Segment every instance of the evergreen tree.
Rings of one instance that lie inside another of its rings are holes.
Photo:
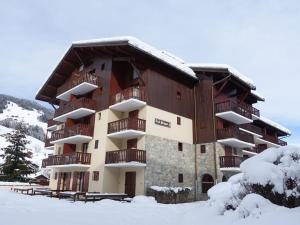
[[[0,155],[4,159],[4,163],[1,166],[1,170],[8,180],[21,180],[23,176],[33,173],[34,171],[33,163],[30,160],[32,156],[31,152],[26,149],[26,144],[30,143],[30,141],[26,140],[26,136],[23,129],[18,129],[12,133],[8,133],[3,135],[9,144],[7,147],[3,148],[4,154]]]

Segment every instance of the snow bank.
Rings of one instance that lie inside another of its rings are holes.
[[[287,146],[279,148],[270,148],[263,152],[244,161],[240,166],[242,173],[233,176],[226,182],[219,183],[208,191],[209,201],[210,205],[214,207],[219,214],[224,214],[225,211],[229,209],[238,209],[241,211],[241,215],[245,216],[247,214],[243,208],[245,203],[254,207],[255,204],[253,202],[257,201],[258,206],[266,206],[266,198],[275,204],[292,208],[293,207],[299,206],[300,198],[300,147],[294,146]],[[252,193],[260,195],[260,199],[253,197]]]
[[[132,200],[131,202],[137,204],[155,204],[157,203],[154,197],[150,197],[139,195],[141,196],[135,196]]]
[[[208,190],[208,195],[210,200],[209,203],[214,206],[218,214],[223,214],[226,210],[230,209],[234,209],[239,205],[241,201],[243,196],[245,195],[246,191],[241,184],[243,178],[242,174],[238,174],[233,176],[226,182],[222,182],[214,186]]]
[[[300,186],[300,148],[295,146],[285,146],[280,148],[270,148],[257,155],[246,160],[242,163],[240,167],[243,174],[245,180],[244,182],[248,184],[259,184],[264,186],[268,184],[274,186],[272,190],[280,194],[284,194],[287,196],[295,195],[293,196],[300,196],[300,190],[296,187],[292,189],[288,188],[286,183],[289,178],[295,179]]]

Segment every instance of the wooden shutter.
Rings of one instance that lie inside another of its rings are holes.
[[[60,190],[61,183],[62,173],[59,172],[58,175],[57,188],[57,190]]]
[[[78,182],[79,172],[73,172],[73,178],[72,187],[72,191],[77,191],[77,184]]]
[[[88,192],[89,180],[89,172],[85,172],[84,175],[83,186],[83,190],[81,191],[85,192]]]

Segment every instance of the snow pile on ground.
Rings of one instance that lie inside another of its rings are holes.
[[[244,161],[240,166],[242,173],[233,176],[226,182],[219,183],[208,191],[209,201],[210,205],[214,207],[219,214],[224,214],[226,210],[233,209],[241,210],[244,201],[249,202],[252,197],[248,197],[252,192],[260,195],[259,199],[254,199],[258,205],[266,205],[265,201],[270,202],[266,198],[276,204],[291,207],[299,206],[300,194],[300,147],[294,146],[286,146],[279,148],[271,148],[259,154]],[[262,200],[263,196],[265,200]]]
[[[300,148],[295,146],[286,146],[279,148],[271,148],[243,162],[240,167],[244,175],[245,183],[252,184],[259,184],[264,186],[268,184],[273,186],[272,190],[280,194],[284,194],[287,196],[293,196],[300,197]],[[292,188],[290,188],[288,182],[289,178],[295,179],[296,185]]]
[[[188,190],[191,191],[192,188],[190,187],[167,187],[155,186],[151,186],[150,188],[155,191],[162,192],[170,193],[169,192],[177,193]]]
[[[132,199],[132,203],[139,204],[155,204],[157,203],[154,197],[141,196],[140,194],[140,196],[136,196]]]

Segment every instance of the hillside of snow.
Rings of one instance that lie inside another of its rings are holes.
[[[44,142],[43,142],[47,127],[47,121],[53,114],[52,110],[46,108],[33,101],[0,94],[0,150],[0,154],[4,152],[1,149],[2,148],[6,147],[8,143],[2,135],[11,132],[13,132],[18,125],[22,124],[26,126],[27,140],[31,142],[26,146],[33,154],[32,162],[40,166],[43,159],[47,157],[47,155],[53,152],[44,148]],[[4,161],[0,158],[0,164]]]

